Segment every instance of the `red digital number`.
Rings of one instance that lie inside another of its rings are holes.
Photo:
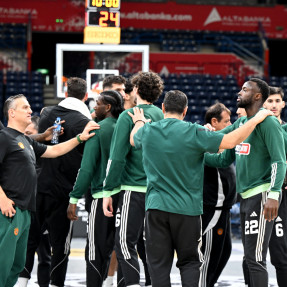
[[[115,12],[101,11],[100,14],[101,16],[99,20],[99,25],[102,27],[106,27],[109,25],[105,22],[109,20],[114,23],[115,27],[118,27],[119,25],[119,13]]]
[[[110,12],[110,20],[114,22],[115,23],[115,27],[118,27],[119,25],[119,13],[116,13]]]
[[[98,7],[102,7],[103,3],[103,1],[101,0],[92,0],[92,6]]]
[[[105,0],[105,4],[104,6],[108,8],[118,8],[119,6],[120,0]],[[103,5],[103,0],[92,0],[91,5],[91,6],[96,7],[102,7]]]
[[[108,26],[107,23],[103,22],[106,21],[107,21],[109,17],[109,12],[107,11],[101,11],[100,14],[104,17],[100,17],[99,21],[99,25],[102,27],[106,27]]]
[[[108,8],[113,7],[111,8],[115,8],[119,7],[119,0],[105,0],[105,6]]]

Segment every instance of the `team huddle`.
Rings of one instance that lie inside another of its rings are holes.
[[[284,105],[282,89],[268,86],[263,80],[252,78],[244,83],[238,94],[237,104],[246,114],[231,124],[230,119],[231,111],[221,103],[216,103],[208,109],[205,116],[206,126],[184,121],[188,106],[188,97],[178,89],[165,93],[161,109],[153,105],[162,94],[164,83],[158,74],[151,72],[138,72],[127,81],[121,76],[107,76],[103,82],[103,91],[98,97],[93,111],[89,111],[85,103],[87,99],[86,82],[79,78],[68,78],[66,98],[56,106],[44,108],[40,116],[38,133],[32,137],[26,130],[31,123],[31,107],[23,94],[8,98],[3,106],[8,125],[0,130],[0,266],[0,286],[12,287],[17,283],[19,287],[26,286],[31,276],[35,252],[42,255],[43,267],[38,274],[38,286],[64,286],[73,227],[73,221],[77,220],[76,206],[79,199],[86,196],[86,208],[89,213],[85,254],[87,286],[114,286],[108,282],[112,269],[117,269],[117,286],[140,286],[140,273],[139,256],[143,262],[146,286],[161,287],[171,286],[170,275],[175,253],[183,287],[211,287],[215,285],[231,254],[230,210],[235,201],[240,199],[240,218],[244,251],[243,268],[246,287],[268,287],[268,273],[266,267],[266,255],[269,247],[272,265],[276,268],[278,286],[283,287],[287,279],[286,200],[284,182],[286,171],[286,159],[287,125],[279,118]],[[60,143],[51,145],[52,126],[57,117],[61,117],[64,130],[59,138]],[[43,244],[47,234],[49,244]]]

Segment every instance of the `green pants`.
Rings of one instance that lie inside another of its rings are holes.
[[[0,270],[0,287],[12,287],[16,284],[19,274],[23,269],[25,265],[27,245],[28,238],[30,225],[30,211],[23,211],[17,207],[15,216],[11,218],[7,217],[0,212]]]

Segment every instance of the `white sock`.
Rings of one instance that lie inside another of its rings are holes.
[[[113,286],[113,282],[114,276],[108,276],[105,280],[103,284],[103,286],[108,287],[109,287]]]
[[[28,283],[29,279],[28,278],[20,277],[19,276],[18,280],[17,284],[18,282],[18,287],[26,287]]]
[[[129,285],[126,287],[140,287],[140,285],[139,284],[135,284],[133,285]]]

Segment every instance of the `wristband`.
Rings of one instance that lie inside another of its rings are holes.
[[[134,126],[137,122],[143,122],[144,124],[147,123],[143,120],[138,120],[134,122]]]
[[[77,140],[80,144],[84,142],[80,139],[80,135],[82,134],[78,134],[76,137]]]

